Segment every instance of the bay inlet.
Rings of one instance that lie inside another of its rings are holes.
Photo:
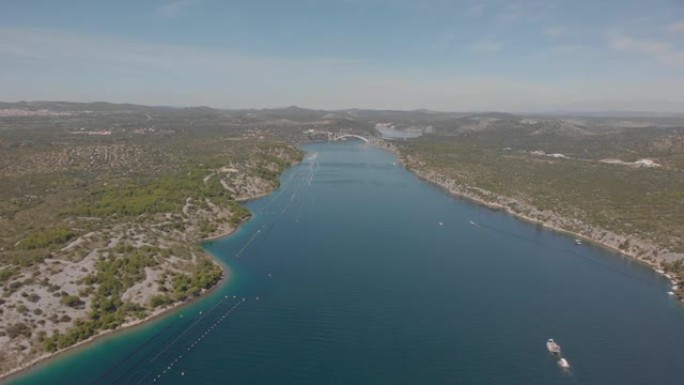
[[[39,366],[11,380],[11,384],[541,384],[655,384],[680,382],[684,350],[684,309],[666,293],[669,284],[660,275],[620,255],[589,245],[576,246],[570,237],[548,231],[506,215],[449,196],[397,165],[394,155],[357,141],[305,144],[306,160],[284,172],[280,189],[269,196],[247,203],[254,217],[231,236],[205,244],[206,249],[232,269],[230,281],[199,301],[136,329],[113,335]],[[573,369],[561,371],[544,345],[550,337],[560,344]]]

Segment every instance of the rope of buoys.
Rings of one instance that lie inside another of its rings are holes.
[[[261,228],[256,231],[252,236],[238,252],[234,257],[239,258],[245,250],[254,240],[258,235],[260,235],[262,229],[266,228],[266,224],[264,224]]]
[[[178,318],[176,318],[165,327],[150,338],[148,339],[135,349],[126,355],[121,359],[104,372],[95,380],[90,385],[96,385],[106,376],[125,362],[131,358],[139,351],[149,344],[173,326],[177,322]],[[112,381],[108,382],[108,384],[112,384],[116,382],[120,377]]]
[[[166,346],[153,357],[148,360],[145,358],[139,360],[139,362],[131,369],[138,367],[144,362],[149,364],[153,362],[160,356],[173,346],[174,344],[188,333],[194,329],[197,324],[198,324],[215,311],[219,306],[223,304],[228,300],[226,295],[226,297],[213,306],[207,312],[200,311],[201,316],[197,319],[188,321],[184,326],[185,329],[184,332],[179,335],[170,342],[166,344]],[[140,384],[148,378],[149,374],[142,377],[136,384]]]
[[[206,337],[222,322],[244,302],[247,299],[243,297],[242,299],[236,302],[215,321],[198,337],[187,347],[185,355],[180,354],[170,361],[161,372],[156,374],[156,376],[152,373],[152,383],[156,383],[174,367],[183,357],[188,355],[191,350],[193,349]],[[149,376],[146,376],[138,382],[138,384],[144,381]],[[186,372],[182,371],[180,375],[184,376]]]
[[[224,298],[224,299],[220,301],[210,309],[210,310],[200,317],[190,326],[182,333],[171,342],[161,351],[151,359],[147,362],[151,363],[152,362],[173,345],[177,341],[190,331],[196,325],[213,312],[217,307],[225,302],[228,298]],[[200,310],[200,314],[202,313]]]

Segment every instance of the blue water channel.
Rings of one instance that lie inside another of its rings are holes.
[[[144,326],[107,337],[91,345],[48,362],[11,381],[12,384],[500,384],[680,384],[684,359],[684,309],[666,294],[667,282],[646,267],[592,245],[575,246],[572,239],[450,196],[403,169],[393,155],[359,141],[305,144],[306,160],[283,173],[281,189],[248,205],[254,217],[234,234],[204,247],[230,268],[230,279],[222,287],[196,302]],[[563,371],[544,346],[548,337],[556,339],[573,368]]]

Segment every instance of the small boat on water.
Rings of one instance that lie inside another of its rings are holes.
[[[582,241],[579,239],[575,239],[575,245],[582,245]]]
[[[570,365],[568,361],[564,358],[560,358],[558,362],[558,364],[561,368],[565,369],[569,369],[570,367]]]
[[[561,347],[551,338],[546,342],[547,350],[552,354],[560,356],[561,354]]]

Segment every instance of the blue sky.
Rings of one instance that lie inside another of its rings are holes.
[[[130,102],[157,105],[203,105],[233,108],[295,105],[330,109],[351,107],[408,109],[541,111],[550,110],[625,110],[684,111],[684,0],[575,0],[515,1],[493,0],[286,0],[273,1],[183,0],[129,1],[64,0],[58,1],[2,0],[0,19],[0,100],[53,100]]]

